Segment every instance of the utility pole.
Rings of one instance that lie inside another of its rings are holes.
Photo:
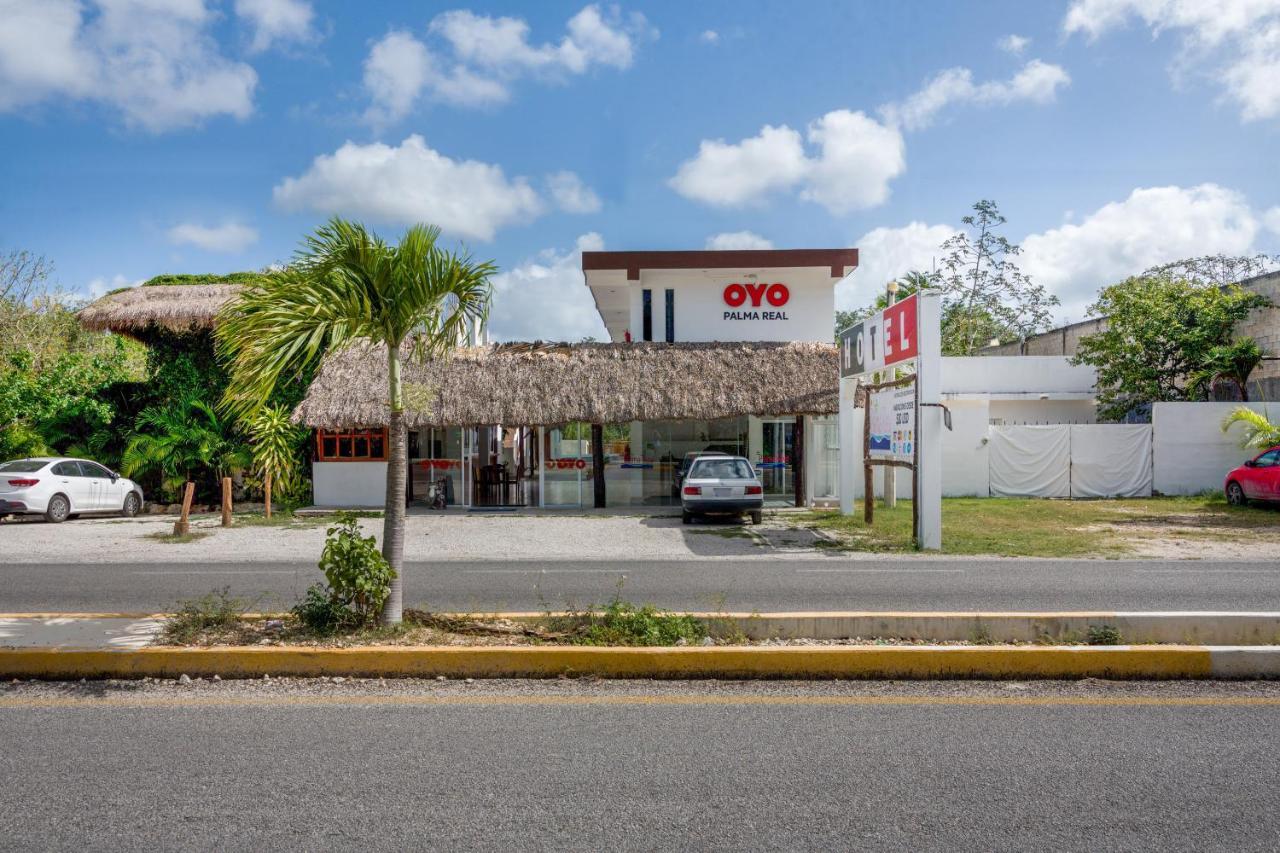
[[[883,485],[882,483],[883,505],[887,508],[896,508],[896,466],[890,465],[883,465],[882,469]],[[895,305],[899,285],[896,281],[890,281],[887,285],[887,306]],[[892,372],[887,379],[893,379]]]

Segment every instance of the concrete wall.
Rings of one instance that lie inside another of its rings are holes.
[[[1227,472],[1241,464],[1255,453],[1240,448],[1240,427],[1235,427],[1228,433],[1223,433],[1221,423],[1239,403],[1196,402],[1192,403],[1155,403],[1152,416],[1153,436],[1154,492],[1168,495],[1188,495],[1220,490]],[[1274,420],[1280,417],[1280,404],[1248,404],[1255,411],[1267,413]]]
[[[1033,399],[1011,400],[997,400],[990,400],[989,409],[989,419],[1002,425],[1084,424],[1096,423],[1096,405],[1093,400],[1037,400]]]
[[[1254,338],[1258,343],[1264,355],[1264,360],[1250,377],[1248,392],[1251,400],[1280,401],[1280,271],[1242,282],[1243,286],[1270,299],[1275,307],[1256,309],[1237,326],[1237,334]]]
[[[979,350],[980,356],[1075,356],[1081,338],[1106,329],[1106,319],[1090,319],[1032,336],[1021,342],[1017,341]]]
[[[970,395],[1065,393],[1092,394],[1096,382],[1096,371],[1089,365],[1072,365],[1067,358],[1059,356],[1030,357],[1006,356],[1002,357],[944,357],[941,361],[941,381],[943,394]]]
[[[385,506],[387,462],[316,462],[312,465],[314,504],[321,507],[380,507]]]

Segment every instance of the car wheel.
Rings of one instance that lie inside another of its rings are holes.
[[[693,523],[693,514],[688,511],[682,511],[682,524],[689,525]]]
[[[1230,482],[1226,488],[1226,496],[1228,504],[1234,506],[1243,506],[1247,505],[1247,499],[1240,484],[1235,482]]]
[[[132,518],[136,516],[140,510],[141,506],[140,500],[135,492],[130,492],[126,497],[122,508],[121,515],[127,518]]]
[[[762,511],[757,510],[750,513],[750,518],[753,525],[758,525],[762,524]]]
[[[66,520],[70,515],[70,506],[69,501],[64,495],[58,494],[50,498],[44,516],[47,521],[51,523],[60,523]]]

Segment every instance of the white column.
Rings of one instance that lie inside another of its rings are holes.
[[[855,431],[856,410],[854,406],[857,383],[854,378],[842,378],[840,382],[838,423],[839,433],[839,458],[838,469],[840,510],[842,515],[853,515],[858,479],[862,474],[862,449],[860,431]]]
[[[943,416],[941,408],[935,405],[922,405],[917,415],[917,439],[919,446],[918,494],[912,495],[918,506],[920,548],[926,550],[941,550],[942,444]],[[941,298],[937,293],[919,296],[918,315],[919,354],[917,367],[920,404],[941,404],[941,343],[940,338]]]
[[[541,509],[546,506],[545,481],[546,462],[548,457],[544,434],[545,428],[540,425],[537,429],[538,453],[538,492],[539,498],[538,505]]]

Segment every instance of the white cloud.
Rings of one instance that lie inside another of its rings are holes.
[[[709,250],[736,250],[771,249],[775,246],[770,240],[749,230],[718,233],[707,238],[705,248]]]
[[[1000,49],[1013,55],[1018,56],[1022,54],[1030,43],[1031,38],[1015,34],[1009,34],[998,40],[997,45]]]
[[[862,112],[842,109],[829,112],[808,124],[804,136],[787,125],[764,125],[758,134],[732,144],[722,139],[701,141],[697,155],[681,163],[668,183],[679,195],[707,204],[725,207],[760,203],[773,194],[796,191],[802,199],[816,202],[835,214],[878,206],[890,197],[890,183],[906,170],[906,146],[902,131],[922,129],[948,104],[960,102],[988,105],[1004,105],[1021,101],[1044,103],[1053,100],[1059,87],[1069,84],[1069,75],[1061,68],[1033,59],[1009,80],[974,84],[970,70],[960,67],[941,72],[905,101],[880,106],[881,121]]]
[[[511,85],[526,75],[553,81],[601,66],[625,69],[632,64],[639,41],[654,34],[641,14],[635,13],[624,20],[616,10],[602,12],[599,6],[589,4],[567,21],[565,35],[556,43],[531,44],[529,24],[521,18],[482,16],[468,10],[452,10],[434,17],[427,30],[440,44],[431,47],[407,31],[394,30],[374,44],[365,63],[364,84],[373,104],[365,118],[379,124],[404,117],[424,94],[437,101],[478,108],[509,100]]]
[[[1106,204],[1080,221],[1026,237],[1022,242],[1023,252],[1018,262],[1023,271],[1062,299],[1062,314],[1078,320],[1101,288],[1158,264],[1188,257],[1221,253],[1234,255],[1250,253],[1261,228],[1260,219],[1240,193],[1210,183],[1189,188],[1174,186],[1135,189],[1125,200]]]
[[[251,26],[253,33],[249,51],[255,53],[264,51],[277,43],[288,43],[303,44],[314,41],[318,36],[314,28],[314,11],[310,3],[303,0],[236,0],[234,8],[236,15],[243,19]]]
[[[941,258],[940,245],[957,232],[950,225],[930,225],[916,220],[900,228],[878,227],[866,233],[852,244],[859,250],[859,268],[836,288],[836,307],[841,310],[850,310],[866,306],[881,293],[888,282],[912,270],[931,271]]]
[[[954,103],[968,103],[980,105],[1006,105],[1021,101],[1044,104],[1055,100],[1058,88],[1070,85],[1070,75],[1061,67],[1034,59],[1026,63],[1010,80],[974,84],[970,69],[959,67],[945,70],[934,76],[918,91],[901,102],[886,104],[879,110],[887,123],[904,127],[908,130],[918,130],[930,125],[940,110]]]
[[[574,250],[563,253],[550,249],[510,270],[499,273],[493,279],[494,290],[489,323],[490,330],[495,340],[579,340],[587,336],[608,341],[608,334],[601,320],[589,290],[585,285],[581,268],[581,252],[603,250],[604,242],[600,235],[593,232],[578,237]]]
[[[700,34],[699,39],[703,42],[709,44],[716,44],[720,41],[721,35],[715,30],[711,29],[707,29]]]
[[[595,213],[601,209],[601,201],[595,192],[589,187],[572,171],[561,171],[548,176],[547,183],[552,198],[559,208],[570,213]]]
[[[1280,236],[1280,206],[1276,206],[1269,209],[1264,215],[1264,224],[1267,229],[1277,236]]]
[[[1243,122],[1280,117],[1280,0],[1075,0],[1062,23],[1065,34],[1082,33],[1091,41],[1113,29],[1124,27],[1136,18],[1146,25],[1156,37],[1167,30],[1181,33],[1180,52],[1173,65],[1176,75],[1203,66],[1223,88],[1226,96],[1237,104]]]
[[[257,242],[259,235],[255,228],[238,223],[229,222],[218,226],[207,226],[196,223],[181,223],[170,228],[167,233],[168,240],[177,245],[192,245],[209,252],[238,253]]]
[[[543,201],[524,177],[507,178],[500,166],[472,160],[455,160],[428,147],[420,135],[410,135],[398,147],[380,143],[363,145],[348,141],[332,154],[317,156],[303,175],[287,178],[273,189],[274,201],[286,210],[306,209],[399,224],[432,222],[451,235],[489,241],[502,226],[530,222],[544,211]]]
[[[730,206],[761,201],[768,193],[792,187],[803,179],[809,167],[800,134],[787,126],[773,127],[766,124],[759,134],[735,144],[727,143],[723,140],[702,140],[696,157],[681,164],[670,184],[680,195],[712,205]]]
[[[90,298],[96,299],[112,291],[128,287],[136,287],[141,285],[146,279],[132,280],[121,274],[117,273],[109,279],[102,277],[96,277],[90,280],[86,286],[86,292]]]
[[[0,0],[0,110],[10,110],[55,98],[96,101],[119,111],[127,125],[157,132],[198,124],[212,116],[229,115],[242,119],[252,113],[257,74],[250,66],[224,57],[210,32],[217,15],[205,7],[203,0],[97,0],[88,16],[85,7],[73,0],[46,0],[40,3]]]

